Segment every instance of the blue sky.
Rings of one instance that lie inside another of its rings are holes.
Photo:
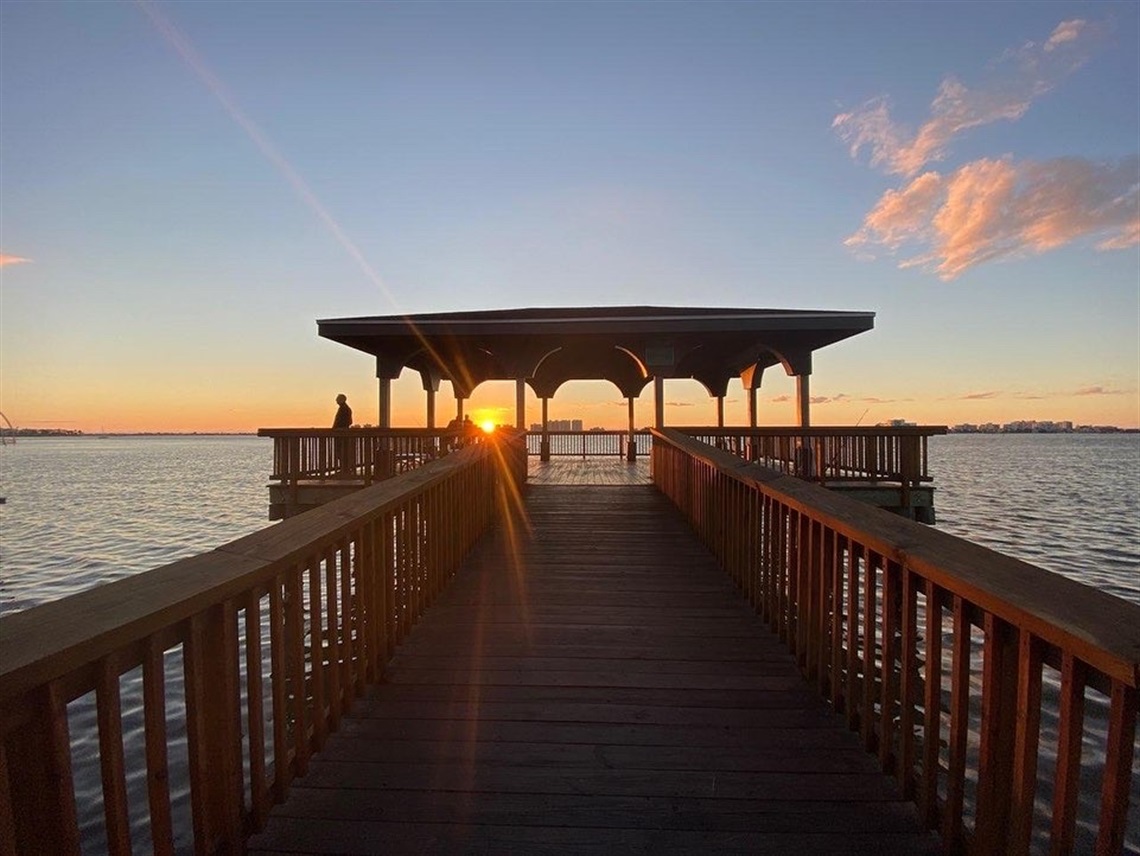
[[[1140,6],[1134,3],[22,3],[0,3],[0,409],[17,425],[57,424],[92,430],[235,430],[330,422],[336,392],[347,392],[361,422],[374,421],[376,392],[370,358],[316,338],[315,318],[526,306],[643,304],[848,309],[876,311],[876,330],[818,353],[812,383],[817,424],[900,419],[937,423],[1038,418],[1133,425],[1140,423],[1140,107]],[[626,415],[612,387],[572,383],[552,402],[551,415],[621,426]],[[716,411],[695,382],[671,382],[667,422],[708,422]],[[763,422],[793,421],[792,381],[769,369],[760,397]],[[396,421],[423,420],[417,378],[397,382]],[[506,421],[514,392],[489,384],[472,402]],[[730,390],[729,421],[743,422],[742,396]]]

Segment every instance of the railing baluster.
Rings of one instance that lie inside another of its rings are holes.
[[[901,656],[899,697],[901,705],[898,734],[898,757],[895,767],[896,777],[905,796],[913,799],[916,791],[914,774],[915,758],[915,725],[919,678],[918,671],[918,643],[916,575],[903,565],[899,570],[902,585],[901,604]]]
[[[859,673],[860,606],[859,587],[859,558],[862,552],[861,545],[848,541],[847,562],[847,614],[846,681],[845,711],[848,727],[852,729],[859,727],[863,715],[859,699],[861,698],[861,683]]]
[[[844,609],[844,586],[845,568],[844,557],[849,549],[848,541],[833,530],[829,530],[831,537],[830,560],[830,570],[832,587],[831,602],[831,642],[830,665],[830,701],[834,710],[840,710],[844,691]]]
[[[878,557],[874,552],[866,551],[864,559],[863,617],[862,698],[860,720],[860,730],[864,748],[870,752],[876,750],[876,719],[874,705],[876,682],[876,659],[877,611],[876,602]]]
[[[1010,855],[1029,853],[1033,827],[1038,763],[1042,691],[1042,668],[1043,658],[1042,645],[1029,631],[1021,630],[1018,635],[1018,656],[1019,660],[1014,764],[1011,793],[1008,851]]]
[[[1009,625],[987,611],[983,622],[985,637],[982,683],[982,709],[978,782],[976,835],[983,841],[996,842],[1003,840],[1009,831],[1009,796],[1012,786],[1017,716],[1017,693],[1019,681],[1018,639]]]
[[[938,824],[938,792],[942,713],[941,708],[942,667],[943,595],[933,581],[927,580],[924,585],[925,635],[926,640],[923,701],[924,713],[922,752],[922,785],[919,791],[919,805],[920,815],[928,828],[935,828]]]
[[[1107,741],[1106,763],[1102,783],[1101,805],[1096,850],[1097,856],[1112,856],[1123,851],[1130,796],[1130,783],[1136,734],[1138,707],[1138,690],[1134,687],[1129,687],[1118,681],[1113,681],[1110,698],[1110,711]]]
[[[884,561],[882,567],[881,629],[882,634],[880,676],[878,753],[880,764],[884,770],[890,772],[895,761],[894,738],[894,711],[898,698],[896,694],[895,665],[898,659],[899,610],[901,599],[899,569],[896,562]]]
[[[968,701],[970,669],[971,629],[964,598],[960,596],[953,596],[953,638],[951,676],[951,696],[947,798],[944,812],[942,833],[948,852],[954,852],[964,844],[963,813],[964,809],[967,742],[969,726],[969,705]]]
[[[283,591],[286,585],[285,579],[277,575],[270,581],[269,588],[271,678],[273,713],[272,734],[274,764],[273,787],[273,799],[275,803],[284,801],[287,788],[292,778],[292,765],[290,761],[287,725],[288,714],[287,701],[287,621]]]
[[[317,752],[323,747],[327,734],[327,720],[325,687],[327,675],[325,641],[322,623],[326,614],[325,602],[322,596],[322,556],[316,555],[309,559],[307,564],[309,589],[307,598],[309,622],[309,685],[306,695],[311,698],[312,710],[313,748]],[[335,590],[329,594],[335,598]]]
[[[99,752],[108,851],[113,854],[131,854],[129,813],[123,752],[120,680],[114,657],[103,658],[99,665],[96,692]]]
[[[259,831],[263,828],[268,816],[269,803],[266,776],[263,685],[261,610],[261,590],[252,588],[245,597],[246,687],[251,807],[250,818],[253,829]]]
[[[1061,690],[1056,775],[1052,813],[1051,854],[1065,854],[1072,852],[1074,837],[1081,763],[1086,675],[1085,665],[1071,654],[1065,653],[1062,658]]]
[[[363,649],[361,593],[357,575],[359,566],[359,543],[345,539],[339,543],[340,560],[341,610],[340,620],[342,632],[339,651],[341,659],[340,685],[343,696],[340,706],[340,710],[346,710],[358,694],[356,689],[363,686]],[[357,551],[352,550],[355,543]]]
[[[303,622],[303,599],[302,566],[298,565],[288,569],[285,585],[285,641],[286,671],[289,682],[289,713],[292,727],[294,764],[289,778],[307,772],[310,751],[309,734],[309,721],[305,665]]]

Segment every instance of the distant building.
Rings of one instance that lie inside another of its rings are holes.
[[[572,431],[579,432],[583,430],[583,423],[581,419],[568,420],[566,419],[548,420],[547,430],[552,431]],[[542,432],[542,427],[541,423],[532,423],[529,430],[532,432]]]

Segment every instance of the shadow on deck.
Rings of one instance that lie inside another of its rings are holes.
[[[248,842],[251,853],[592,853],[907,854],[940,852],[937,838],[922,830],[915,808],[801,676],[788,650],[754,615],[672,505],[651,486],[550,485],[538,478],[526,495],[530,532],[513,541],[502,524],[478,545],[459,574],[401,647],[381,684],[370,690],[272,814],[267,829]]]

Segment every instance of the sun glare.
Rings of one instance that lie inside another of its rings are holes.
[[[482,422],[480,426],[484,432],[489,434],[494,432],[496,426],[493,420],[487,419]]]

